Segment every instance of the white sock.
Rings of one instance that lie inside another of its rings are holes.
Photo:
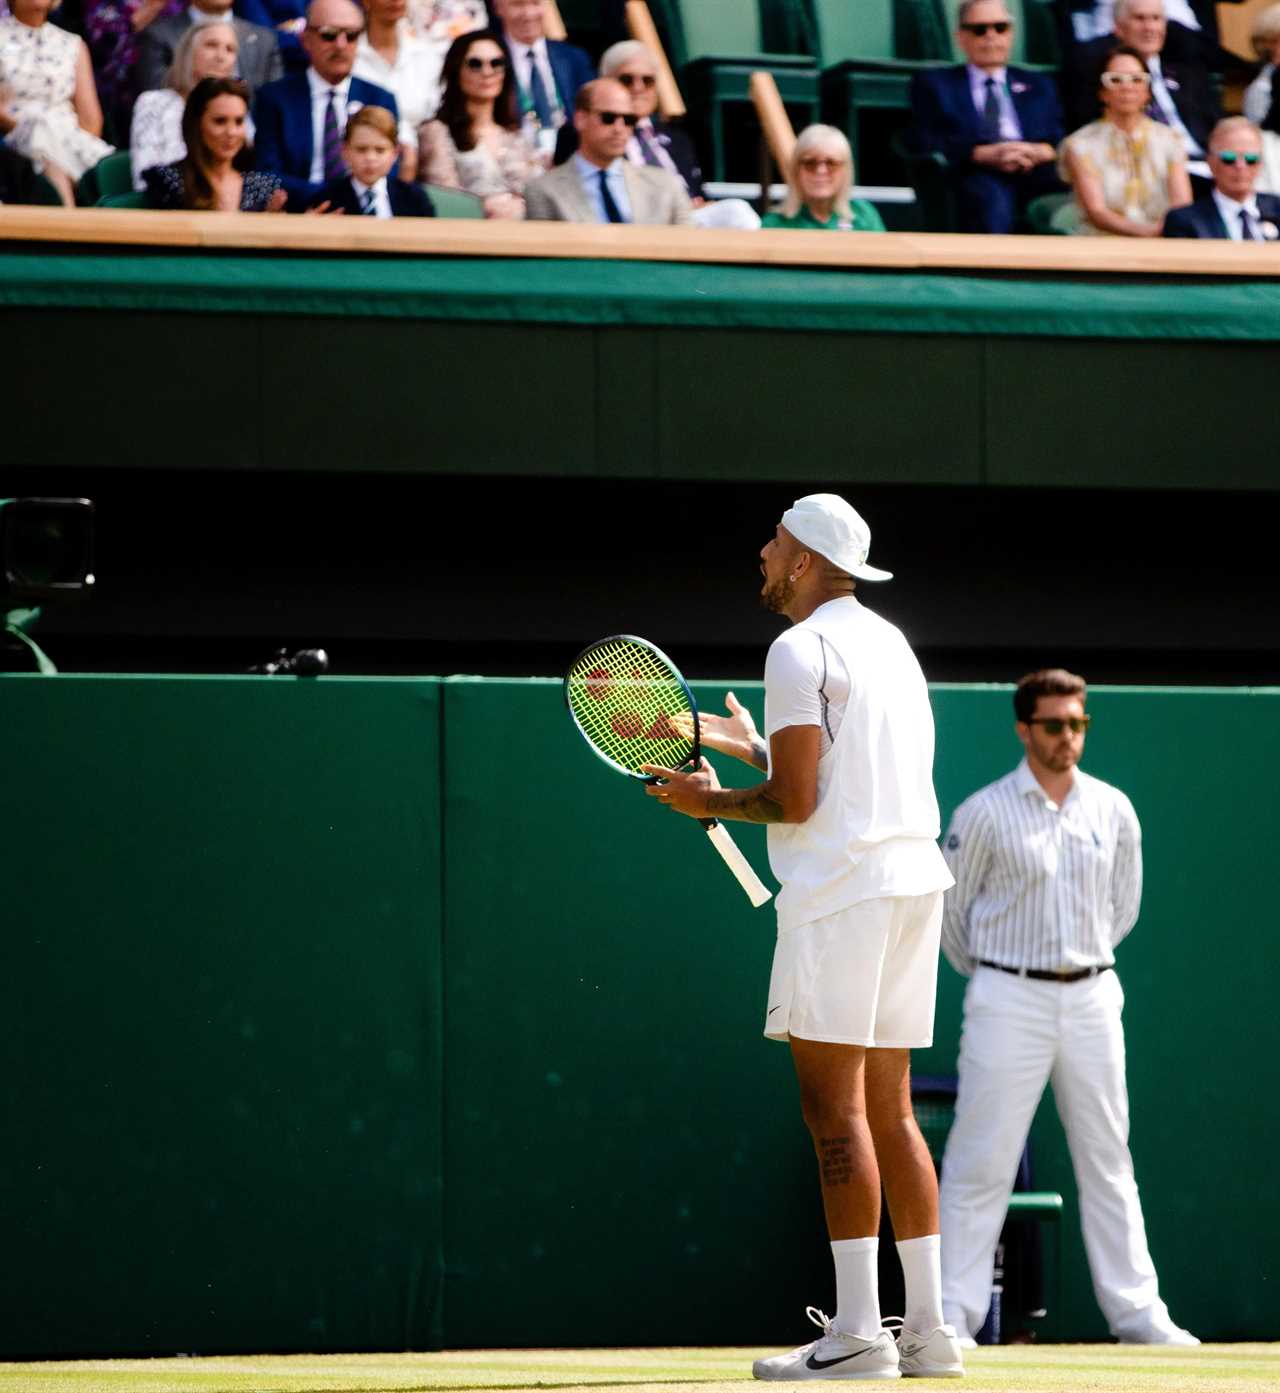
[[[941,1299],[940,1235],[932,1234],[913,1239],[900,1241],[896,1244],[904,1274],[905,1294],[904,1326],[918,1333],[927,1334],[944,1322]]]
[[[837,1308],[832,1326],[842,1333],[868,1340],[875,1339],[882,1329],[878,1290],[878,1237],[866,1237],[832,1241],[831,1246],[836,1272]]]

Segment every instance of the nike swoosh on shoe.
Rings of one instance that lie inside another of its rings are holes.
[[[814,1370],[822,1370],[848,1361],[868,1352],[874,1345],[868,1345],[867,1347],[851,1354],[834,1359],[826,1360],[820,1360],[812,1353],[805,1361],[807,1367]]]

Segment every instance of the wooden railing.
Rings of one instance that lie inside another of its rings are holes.
[[[1210,241],[1080,237],[989,236],[921,233],[862,234],[813,231],[717,231],[692,228],[436,219],[373,219],[234,213],[67,209],[7,205],[0,208],[0,283],[5,254],[58,244],[77,244],[89,248],[290,252],[364,256],[384,254],[423,256],[627,260],[893,271],[1264,278],[1280,277],[1280,245]],[[56,275],[57,261],[49,261],[50,275]]]

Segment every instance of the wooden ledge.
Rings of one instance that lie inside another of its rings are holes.
[[[370,219],[257,214],[165,212],[115,209],[61,209],[8,205],[0,207],[0,244],[62,243],[84,246],[312,253],[330,255],[394,254],[438,257],[627,260],[876,271],[968,272],[984,274],[1221,277],[1260,279],[1280,276],[1280,243],[1075,237],[986,236],[917,233],[845,234],[815,231],[714,231],[691,228],[577,225],[559,223],[432,219]]]

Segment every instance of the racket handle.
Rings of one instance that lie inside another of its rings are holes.
[[[710,841],[722,858],[754,906],[759,908],[772,898],[772,894],[761,881],[726,829],[716,818],[700,820]]]

